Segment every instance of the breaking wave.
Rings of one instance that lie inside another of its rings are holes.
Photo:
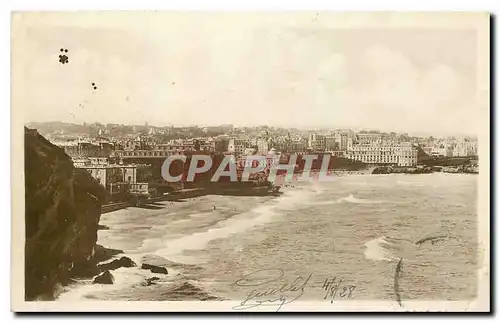
[[[148,239],[144,240],[141,249],[142,252],[148,251],[163,257],[172,258],[178,255],[185,251],[205,249],[210,242],[214,240],[228,238],[234,234],[241,233],[253,228],[267,224],[285,215],[284,211],[289,210],[293,210],[304,206],[308,199],[320,192],[316,191],[308,191],[300,189],[295,189],[286,192],[281,196],[273,201],[254,208],[242,213],[221,221],[205,230],[174,239],[166,237],[162,238]]]
[[[365,258],[376,261],[399,261],[399,259],[403,257],[407,260],[413,261],[421,254],[426,251],[421,248],[434,245],[445,240],[455,240],[456,237],[445,234],[440,234],[436,235],[431,235],[416,241],[402,238],[394,238],[386,236],[382,236],[369,241],[365,243],[365,250],[364,252]]]
[[[380,237],[369,241],[365,244],[365,248],[364,255],[365,253],[365,258],[376,261],[386,261],[391,262],[400,259],[394,255],[394,243],[388,240],[388,238],[384,236]]]
[[[350,194],[348,196],[339,198],[340,199],[332,200],[322,201],[311,203],[311,205],[329,205],[343,203],[364,204],[374,204],[386,202],[381,200],[363,199],[354,197],[354,195]]]
[[[350,203],[365,204],[383,203],[385,201],[378,200],[362,199],[354,197],[351,193],[349,196],[340,199],[342,200],[342,201]]]

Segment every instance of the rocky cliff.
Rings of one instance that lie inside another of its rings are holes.
[[[99,273],[93,256],[101,210],[101,202],[106,198],[105,191],[90,175],[87,171],[74,168],[70,158],[60,148],[53,145],[34,130],[25,128],[25,234],[26,238],[25,249],[25,300],[43,299],[52,300],[57,286],[70,282],[72,277],[88,277]]]

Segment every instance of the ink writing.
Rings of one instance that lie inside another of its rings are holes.
[[[284,276],[283,270],[279,269],[263,269],[248,274],[234,283],[235,286],[250,289],[245,298],[239,305],[233,307],[234,310],[242,310],[259,307],[272,307],[279,311],[283,306],[300,298],[304,294],[305,289],[311,278],[312,274],[305,276],[300,276],[288,278]]]
[[[355,290],[356,286],[348,284],[346,284],[342,278],[339,279],[336,277],[332,278],[328,278],[324,280],[323,288],[326,292],[324,299],[330,299],[332,304],[335,299],[348,299],[352,298],[354,290]]]

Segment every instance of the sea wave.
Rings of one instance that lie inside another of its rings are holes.
[[[127,290],[133,288],[142,287],[147,278],[155,277],[159,278],[156,284],[172,284],[177,281],[183,282],[181,274],[184,270],[192,269],[192,267],[170,261],[167,259],[148,254],[127,254],[120,254],[120,256],[126,256],[132,259],[138,265],[135,267],[122,267],[110,271],[114,280],[113,284],[93,284],[92,279],[78,280],[74,283],[64,287],[57,299],[59,301],[70,301],[87,300],[106,299]],[[141,265],[144,261],[157,265],[169,267],[167,275],[153,273],[149,270],[145,269],[141,269]],[[117,258],[115,257],[102,263],[108,262]]]
[[[373,204],[382,203],[386,202],[382,200],[364,199],[360,198],[356,198],[353,194],[349,194],[348,196],[342,197],[334,200],[318,201],[312,202],[308,204],[313,205],[330,205],[342,203],[364,204]]]
[[[430,235],[424,238],[414,241],[408,239],[383,236],[378,237],[369,241],[364,244],[365,248],[364,254],[365,258],[376,261],[397,261],[401,258],[405,258],[406,261],[415,261],[422,254],[429,250],[424,247],[434,247],[437,241],[452,240],[456,240],[456,237],[444,234],[436,234],[434,235]]]
[[[162,293],[167,297],[162,300],[174,301],[175,300],[196,300],[201,301],[214,300],[221,299],[218,297],[213,295],[205,290],[203,284],[197,281],[191,280],[186,281],[182,281],[173,285],[167,289]]]
[[[242,232],[252,227],[265,224],[273,220],[273,218],[282,214],[273,211],[274,206],[259,206],[249,212],[257,215],[255,216],[248,216],[248,218],[231,218],[221,222],[217,225],[212,227],[205,231],[196,233],[172,240],[168,240],[159,250],[155,252],[157,254],[161,256],[167,256],[179,253],[186,250],[197,250],[204,249],[209,242],[216,239],[227,238],[236,233]]]
[[[383,236],[369,241],[365,244],[365,248],[364,255],[365,253],[365,258],[376,261],[386,261],[390,262],[396,259],[396,258],[388,248],[389,243],[385,240],[385,236]]]
[[[306,201],[319,192],[313,191],[309,191],[301,189],[293,189],[286,192],[278,198],[242,213],[221,221],[205,230],[173,239],[168,237],[149,239],[144,240],[140,252],[148,251],[160,256],[170,258],[175,258],[176,261],[182,261],[187,258],[180,256],[184,251],[205,249],[210,242],[214,240],[228,238],[234,234],[241,233],[253,228],[264,225],[286,215],[286,210],[294,210],[298,207],[303,206]]]
[[[399,185],[403,185],[413,187],[422,187],[426,185],[422,182],[403,181],[397,181],[398,186]]]
[[[352,194],[351,194],[346,197],[342,198],[342,199],[344,202],[360,204],[370,204],[381,203],[385,202],[383,200],[379,200],[363,199],[354,197]]]
[[[90,299],[87,295],[104,292],[117,292],[143,283],[146,279],[158,275],[152,273],[148,270],[144,270],[139,267],[133,267],[127,268],[123,267],[110,271],[114,279],[114,284],[93,284],[92,280],[81,280],[74,284],[67,286],[59,296],[57,300],[60,301],[73,301],[85,299]],[[176,275],[176,272],[169,270],[169,277]]]

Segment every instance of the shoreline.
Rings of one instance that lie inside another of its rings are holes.
[[[119,270],[115,286],[104,286],[101,290],[96,287],[88,286],[92,281],[91,277],[85,280],[77,281],[77,285],[65,289],[64,292],[72,293],[62,297],[59,301],[65,301],[76,298],[80,296],[82,300],[102,300],[106,299],[115,300],[146,300],[150,301],[171,300],[197,300],[198,298],[205,299],[208,297],[216,297],[216,300],[224,300],[224,298],[230,298],[224,292],[220,293],[205,286],[202,279],[200,284],[197,279],[192,277],[199,273],[184,264],[173,262],[167,257],[161,257],[165,266],[168,270],[168,274],[164,275],[155,275],[145,276],[141,281],[140,278],[146,274],[150,273],[146,270],[141,269],[142,260],[138,260],[148,255],[141,251],[141,254],[135,254],[134,250],[130,255],[126,253],[122,252],[110,256],[106,261],[112,261],[118,259],[123,256],[129,256],[136,262],[137,266],[133,270],[127,269],[123,270]],[[146,287],[141,283],[148,283],[148,279],[152,277],[159,277],[161,280],[154,280],[155,285],[151,284]],[[121,250],[99,246],[109,251],[119,251]],[[116,218],[112,222],[119,220],[119,213]],[[114,223],[108,229],[114,229]],[[397,180],[403,177],[393,177]],[[107,244],[102,238],[103,245]],[[128,280],[124,283],[124,276]],[[106,229],[104,225],[101,229]]]
[[[179,200],[199,197],[202,196],[207,195],[207,191],[203,188],[194,188],[190,189],[184,189],[170,193],[166,195],[156,197],[145,200],[137,205],[131,200],[115,203],[103,205],[101,207],[101,215],[130,207],[136,207],[140,208],[156,202],[168,201],[175,202]]]
[[[197,188],[190,188],[174,191],[166,195],[150,198],[139,203],[139,205],[135,204],[132,200],[119,202],[110,204],[101,205],[101,215],[128,208],[130,207],[145,208],[149,205],[159,202],[166,201],[177,202],[184,199],[189,199],[203,196],[216,194],[214,190],[209,189],[202,187]],[[477,175],[480,173],[474,172],[450,172],[442,171],[420,172],[397,172],[373,173],[374,168],[362,170],[337,170],[329,171],[326,177],[362,176],[389,175],[426,175],[437,173],[442,173],[460,175]],[[317,178],[321,170],[311,170],[309,171],[301,171],[294,174],[291,183],[287,183],[283,179],[287,176],[282,174],[276,176],[277,180],[273,183],[279,187],[292,185],[305,173],[311,174],[309,178]],[[253,194],[238,194],[233,196],[256,196]],[[273,195],[271,192],[267,195]]]
[[[91,300],[113,300],[122,301],[124,296],[129,300],[140,301],[177,301],[198,300],[202,301],[211,300],[219,301],[225,299],[200,287],[196,281],[190,278],[200,267],[193,264],[186,264],[173,261],[168,258],[151,253],[128,253],[121,249],[107,247],[96,243],[93,261],[100,272],[93,276],[84,276],[72,279],[66,284],[58,286],[51,300],[62,302],[80,300],[86,301]],[[112,281],[96,283],[95,279],[105,273],[110,275]],[[100,225],[98,230],[110,230],[110,226]],[[146,299],[143,297],[147,294]]]

